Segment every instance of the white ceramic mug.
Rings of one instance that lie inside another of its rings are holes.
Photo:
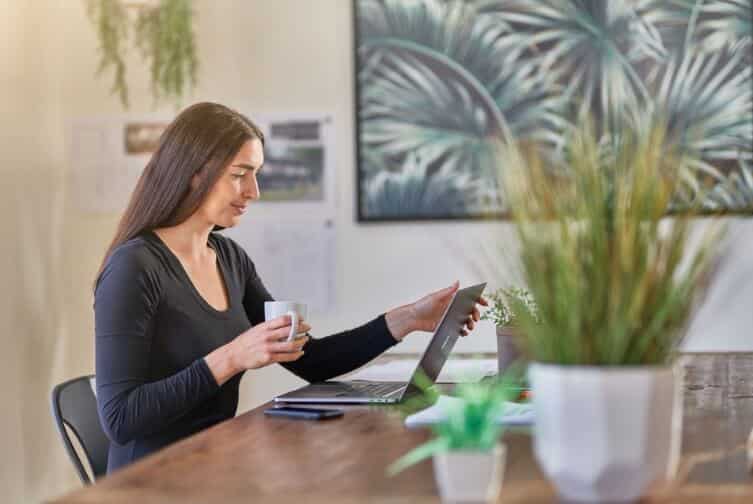
[[[275,318],[286,315],[290,316],[292,321],[289,335],[286,341],[291,341],[298,337],[303,337],[296,334],[300,319],[306,319],[307,315],[307,306],[302,303],[298,303],[290,301],[268,301],[264,302],[265,318],[268,321]]]

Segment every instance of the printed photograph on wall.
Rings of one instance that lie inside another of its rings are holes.
[[[324,199],[323,177],[324,171],[324,147],[320,145],[293,145],[273,140],[268,142],[265,148],[265,161],[263,169],[259,171],[257,179],[261,189],[261,201],[320,201]]]
[[[124,134],[124,149],[127,155],[150,155],[155,152],[159,144],[159,140],[162,134],[167,127],[168,122],[141,122],[138,121],[125,123]]]
[[[506,218],[505,198],[497,183],[501,167],[495,161],[495,145],[510,138],[538,143],[550,156],[561,156],[564,141],[582,112],[587,114],[605,137],[616,123],[647,124],[660,117],[667,123],[669,141],[695,159],[682,173],[682,189],[672,207],[679,213],[690,206],[703,212],[753,213],[753,3],[749,0],[482,0],[353,0],[355,29],[358,220],[363,221]]]
[[[289,121],[275,121],[270,123],[266,131],[265,162],[257,177],[261,192],[261,201],[270,202],[292,202],[323,201],[325,196],[324,192],[325,148],[319,121],[293,120]]]

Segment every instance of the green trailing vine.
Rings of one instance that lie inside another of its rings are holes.
[[[197,62],[192,23],[193,14],[189,0],[161,0],[159,8],[140,11],[136,22],[136,43],[146,61],[150,61],[150,68],[153,94],[157,100],[173,97],[180,101],[188,87],[194,88],[196,81]]]
[[[128,108],[128,92],[125,77],[126,67],[123,56],[125,50],[124,45],[128,37],[128,18],[126,10],[123,4],[115,0],[87,0],[87,12],[96,29],[99,42],[100,59],[96,73],[98,77],[106,70],[112,66],[114,77],[111,93],[117,93],[124,107]]]
[[[146,2],[138,8],[135,14],[129,11],[122,0],[86,0],[90,19],[95,26],[100,44],[100,60],[97,72],[98,76],[111,67],[114,73],[112,92],[117,93],[123,106],[128,109],[129,99],[126,75],[125,55],[132,35],[133,46],[139,50],[145,62],[149,65],[152,94],[156,102],[171,100],[179,104],[186,93],[196,85],[198,64],[193,26],[193,11],[190,0],[162,0]]]

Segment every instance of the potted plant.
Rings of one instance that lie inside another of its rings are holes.
[[[681,421],[681,381],[673,364],[675,352],[712,263],[714,243],[720,239],[721,229],[712,223],[712,229],[699,244],[690,247],[690,219],[682,215],[661,223],[672,206],[689,157],[673,151],[661,125],[642,129],[624,126],[598,136],[588,123],[569,137],[562,158],[542,157],[539,146],[510,143],[503,149],[504,184],[520,245],[523,277],[537,303],[538,318],[522,310],[518,319],[527,352],[535,418],[534,449],[537,460],[563,498],[587,502],[632,501],[645,494],[651,485],[673,472],[679,454]]]
[[[536,303],[530,292],[524,288],[512,286],[507,288],[502,288],[488,295],[490,306],[481,317],[482,320],[488,320],[495,323],[497,339],[498,374],[502,375],[512,364],[521,358],[519,327],[517,321],[519,317],[517,310],[524,310],[534,319],[538,319]]]
[[[172,100],[178,105],[187,91],[196,86],[196,75],[198,66],[193,28],[193,12],[191,0],[86,0],[88,14],[96,30],[99,42],[100,59],[97,75],[110,68],[114,70],[113,93],[117,93],[123,106],[128,109],[129,97],[126,76],[126,54],[132,36],[134,45],[140,52],[145,63],[149,66],[153,97],[155,101]]]
[[[435,438],[416,448],[399,459],[388,468],[388,474],[393,475],[429,457],[433,457],[434,474],[442,501],[496,501],[501,490],[505,464],[506,447],[500,440],[503,433],[503,427],[499,420],[506,402],[515,398],[518,390],[510,377],[490,382],[464,383],[457,385],[453,394],[457,400],[437,403],[443,411],[443,421],[432,425]],[[437,396],[434,391],[426,391],[424,396],[418,398],[419,404],[426,405],[436,400]]]

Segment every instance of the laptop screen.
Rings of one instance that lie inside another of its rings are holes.
[[[448,307],[431,340],[424,352],[413,374],[403,397],[421,392],[422,388],[435,383],[443,366],[450,354],[474,306],[483,293],[486,283],[482,283],[458,290]]]

